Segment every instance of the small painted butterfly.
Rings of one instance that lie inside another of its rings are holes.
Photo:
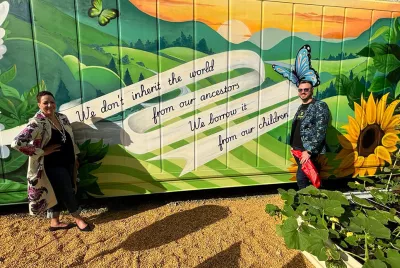
[[[91,18],[98,17],[98,21],[99,25],[104,26],[108,24],[111,20],[116,18],[120,15],[117,9],[103,9],[102,0],[92,0],[92,7],[89,8],[88,13],[88,14]]]

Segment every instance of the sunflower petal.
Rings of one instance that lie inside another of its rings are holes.
[[[349,124],[342,127],[345,129],[346,129],[347,133],[351,136],[355,138],[357,141],[360,134],[360,127],[357,122],[353,117],[349,116],[348,117]]]
[[[397,130],[393,128],[386,128],[385,131],[386,134],[391,133],[396,134],[396,135],[400,134],[400,130]]]
[[[357,147],[357,140],[356,138],[351,136],[348,134],[344,134],[339,136],[338,135],[338,139],[340,143],[343,148],[352,150]]]
[[[392,153],[398,150],[397,146],[393,146],[391,147],[386,147],[386,150],[391,153]]]
[[[361,130],[365,128],[367,124],[366,120],[366,116],[364,111],[362,107],[359,104],[355,103],[354,102],[355,119],[358,124],[359,125]]]
[[[367,169],[365,168],[361,168],[359,169],[358,170],[358,175],[361,177],[365,176]]]
[[[381,146],[377,146],[375,149],[375,155],[381,159],[382,159],[389,163],[390,164],[392,164],[392,160],[389,152],[385,147]]]
[[[376,117],[377,115],[376,110],[376,106],[372,93],[371,93],[368,99],[368,101],[366,107],[366,115],[367,123],[370,125],[374,124],[376,121]]]
[[[356,168],[362,167],[363,164],[365,159],[363,156],[358,156],[358,157],[355,163],[354,162],[354,167],[358,167]]]
[[[376,123],[379,124],[380,124],[383,118],[384,113],[385,111],[387,100],[389,93],[388,93],[383,96],[382,97],[377,104],[377,118]]]
[[[339,166],[339,169],[346,169],[352,167],[358,158],[358,153],[356,152],[352,152],[343,159]]]
[[[399,137],[396,135],[392,133],[388,133],[384,135],[381,141],[382,145],[386,147],[391,147],[395,146],[398,141],[399,141]]]
[[[336,160],[345,158],[346,156],[353,152],[353,151],[351,148],[350,150],[346,149],[343,149],[336,155],[335,160]]]
[[[391,121],[393,114],[394,111],[397,105],[399,104],[400,100],[395,100],[397,101],[394,101],[389,105],[385,111],[381,124],[381,129],[384,130],[385,130],[387,126],[388,126]]]
[[[395,115],[397,116],[393,116],[390,121],[388,125],[386,126],[385,130],[387,129],[391,129],[396,127],[396,126],[400,125],[400,115]]]
[[[354,171],[354,167],[350,167],[352,168],[342,169],[337,169],[333,172],[335,173],[336,177],[340,178],[351,175]]]

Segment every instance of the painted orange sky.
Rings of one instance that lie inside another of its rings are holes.
[[[156,8],[157,0],[130,0],[134,5],[142,11],[152,16],[156,17],[158,12],[158,17],[164,20],[178,22],[195,20],[205,23],[215,30],[221,32],[222,27],[226,26],[228,20],[234,20],[243,22],[247,27],[251,34],[266,28],[279,28],[283,30],[298,32],[308,32],[317,36],[322,36],[326,38],[341,38],[356,37],[369,28],[378,19],[392,17],[394,13],[387,11],[375,11],[347,8],[346,11],[341,7],[325,7],[312,5],[271,2],[264,2],[256,0],[229,0],[229,5],[227,0],[158,0],[158,8]],[[373,4],[382,8],[382,3],[369,2],[368,6],[374,8]],[[243,31],[243,35],[248,35],[248,31]],[[293,30],[292,28],[292,20],[294,20]],[[399,17],[400,13],[394,15]],[[391,10],[389,7],[385,10]]]

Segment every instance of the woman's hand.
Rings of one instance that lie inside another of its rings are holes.
[[[59,144],[55,144],[47,146],[42,150],[44,150],[44,154],[45,156],[53,153],[54,152],[60,151],[60,149],[61,145]]]

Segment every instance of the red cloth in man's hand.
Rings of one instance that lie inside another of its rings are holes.
[[[319,188],[321,184],[321,180],[318,172],[316,168],[310,159],[303,163],[302,166],[302,170],[310,180],[313,185],[317,188]],[[292,149],[291,151],[293,155],[294,156],[300,159],[301,159],[302,153],[300,150],[294,150]]]

